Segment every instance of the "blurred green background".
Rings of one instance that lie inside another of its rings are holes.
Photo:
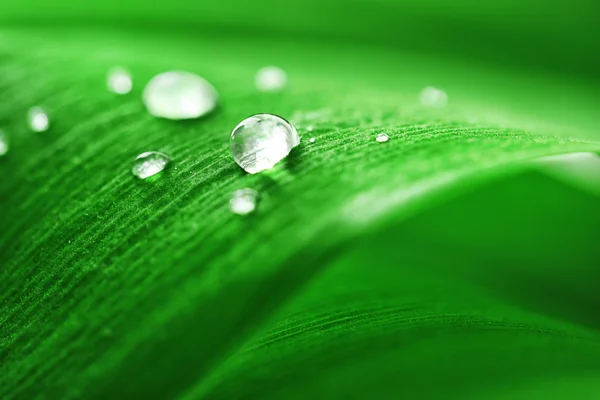
[[[9,138],[10,150],[0,160],[0,399],[200,398],[215,399],[392,399],[401,397],[431,399],[545,398],[593,399],[600,398],[600,273],[598,165],[576,167],[562,179],[535,161],[540,157],[576,152],[600,152],[599,42],[598,5],[592,1],[300,1],[144,1],[4,0],[0,5],[0,127]],[[259,112],[274,112],[292,120],[304,138],[286,162],[268,173],[251,176],[242,173],[230,157],[227,141],[232,128],[244,117]],[[154,75],[173,68],[197,72],[216,86],[222,100],[216,113],[202,120],[179,122],[154,119],[140,102],[144,84]],[[147,150],[164,151],[175,159],[172,168],[151,184],[134,180],[129,171],[132,157]],[[286,69],[290,83],[282,93],[260,93],[252,82],[258,67],[274,64]],[[262,193],[258,211],[248,218],[237,218],[227,209],[231,191],[248,186]],[[106,72],[117,64],[129,68],[134,79],[133,93],[117,97],[105,89]],[[43,105],[50,115],[51,129],[42,135],[29,132],[24,119],[29,106]],[[448,107],[428,110],[417,103],[424,86],[439,86],[449,94]],[[380,131],[390,134],[390,142],[379,144],[373,140]]]
[[[209,37],[245,35],[249,34],[275,36],[281,39],[297,37],[318,40],[334,39],[355,42],[367,41],[374,44],[409,50],[484,60],[491,63],[508,62],[524,67],[537,66],[543,69],[559,70],[596,77],[600,66],[597,48],[599,34],[597,3],[591,0],[559,1],[486,1],[464,0],[450,2],[437,0],[411,1],[385,0],[319,1],[311,0],[296,2],[227,0],[219,2],[208,2],[187,0],[147,2],[139,0],[95,2],[90,3],[74,0],[58,0],[50,2],[35,0],[4,0],[0,18],[5,24],[26,25],[50,24],[120,26],[127,28],[141,27],[157,31],[184,30]]]

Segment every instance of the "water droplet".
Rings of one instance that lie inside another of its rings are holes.
[[[429,107],[443,107],[447,104],[448,98],[447,94],[443,91],[437,88],[431,87],[425,87],[421,92],[419,98],[422,105]]]
[[[255,84],[259,91],[268,92],[278,91],[282,90],[287,84],[287,76],[286,72],[282,69],[278,67],[272,66],[262,67],[256,74],[255,79]]]
[[[9,148],[9,145],[8,140],[6,136],[2,130],[0,130],[0,156],[1,156],[7,153]]]
[[[381,143],[386,142],[389,140],[389,136],[387,134],[381,133],[376,136],[376,141]]]
[[[49,120],[48,116],[44,110],[40,106],[36,106],[29,109],[27,118],[30,129],[35,132],[42,132],[47,130],[49,126]]]
[[[165,153],[150,151],[149,152],[145,152],[137,156],[132,171],[133,175],[141,179],[145,179],[155,175],[163,171],[172,160]]]
[[[132,78],[129,72],[125,69],[121,67],[113,67],[109,72],[107,79],[107,85],[109,90],[117,94],[125,94],[129,93],[132,89]]]
[[[230,200],[230,208],[233,213],[240,215],[247,215],[255,210],[258,198],[258,194],[255,190],[248,188],[244,188],[246,189],[241,189],[234,192]]]
[[[310,143],[313,143],[317,140],[313,137],[311,137],[309,140]]]
[[[218,95],[214,87],[206,80],[192,73],[183,71],[172,71],[159,74],[152,78],[145,88],[143,94],[143,100],[149,113],[156,117],[178,120],[183,119],[191,119],[203,116],[214,110],[217,104]]]
[[[312,125],[308,125],[306,128],[307,131],[309,132],[313,131],[314,127]]]
[[[283,118],[270,114],[257,114],[247,118],[237,125],[232,132],[230,140],[230,146],[233,157],[238,165],[251,175],[271,168],[288,155],[293,148],[299,144],[300,140],[296,128]]]

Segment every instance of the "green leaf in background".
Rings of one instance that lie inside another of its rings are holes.
[[[270,2],[98,2],[11,0],[0,6],[0,127],[11,144],[0,165],[0,399],[200,398],[222,399],[393,398],[597,398],[600,394],[599,201],[596,189],[584,191],[551,177],[565,177],[564,169],[531,166],[538,158],[563,154],[600,152],[597,54],[591,50],[598,38],[593,6],[585,2],[460,2],[452,7],[434,2]],[[302,144],[272,170],[251,176],[238,169],[229,152],[228,138],[234,126],[249,115],[263,112],[278,114],[296,123]],[[140,100],[143,87],[154,74],[173,69],[190,70],[208,79],[219,90],[220,106],[216,113],[196,121],[167,121],[150,117]],[[132,159],[144,151],[162,151],[174,159],[171,167],[150,183],[131,176]],[[278,65],[288,73],[289,84],[282,93],[260,93],[254,86],[254,72],[266,65]],[[230,213],[228,201],[234,191],[249,186],[262,196],[256,212],[244,218]],[[119,97],[105,89],[106,73],[116,65],[130,69],[135,85],[131,94]],[[419,91],[426,86],[442,87],[450,96],[446,108],[429,108],[418,104]],[[38,104],[49,112],[51,129],[33,134],[26,127],[27,109]],[[578,177],[577,183],[598,179],[593,169]],[[391,138],[383,144],[374,139],[382,132]]]

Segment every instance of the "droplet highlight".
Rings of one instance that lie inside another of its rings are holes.
[[[286,87],[287,83],[287,76],[286,72],[282,69],[278,67],[274,66],[268,66],[262,68],[256,73],[255,78],[255,84],[258,90],[265,92],[273,92],[280,91]]]
[[[141,154],[136,157],[132,171],[133,175],[141,179],[146,179],[158,174],[167,168],[171,161],[170,157],[161,152],[149,151]]]
[[[2,156],[6,154],[8,152],[9,148],[8,138],[2,130],[0,130],[0,156]]]
[[[243,188],[245,189],[236,190],[232,195],[229,203],[231,211],[235,214],[242,215],[246,215],[254,212],[256,208],[259,195],[257,191],[249,188]]]
[[[120,67],[113,67],[109,72],[107,78],[107,86],[110,91],[121,95],[126,94],[131,92],[133,85],[132,77],[127,69]]]
[[[27,118],[29,127],[33,132],[42,132],[46,131],[49,127],[49,118],[47,114],[44,109],[38,106],[33,106],[35,107],[30,108],[28,112]]]
[[[211,112],[216,108],[218,100],[218,95],[216,90],[209,82],[197,75],[186,71],[171,71],[159,74],[152,78],[145,88],[143,94],[143,101],[149,113],[153,116],[163,118],[175,120],[192,119],[201,117]]]
[[[381,133],[376,136],[376,141],[380,143],[387,142],[389,140],[389,136],[388,135],[384,133]]]
[[[420,103],[427,107],[442,107],[446,106],[448,100],[448,96],[444,91],[434,87],[425,87],[421,92],[419,96]]]
[[[317,140],[313,137],[311,137],[309,140],[310,143],[313,143]]]
[[[299,144],[300,140],[297,132],[293,125],[281,117],[270,114],[258,114],[247,118],[238,124],[233,130],[230,139],[230,147],[233,158],[240,167],[250,174],[255,174],[271,168],[289,154],[293,148]]]

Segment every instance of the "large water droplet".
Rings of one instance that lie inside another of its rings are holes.
[[[29,127],[32,131],[37,132],[41,132],[46,131],[49,127],[49,118],[45,111],[40,106],[36,106],[29,109],[27,117]]]
[[[176,120],[197,118],[205,115],[212,111],[217,106],[218,95],[214,87],[206,80],[192,73],[183,71],[171,71],[159,74],[152,78],[145,88],[143,94],[143,100],[147,109],[153,116]]]
[[[447,94],[443,91],[437,88],[431,87],[425,87],[421,92],[419,98],[422,105],[429,107],[443,107],[447,104],[448,98]]]
[[[125,69],[121,67],[113,67],[109,72],[107,78],[107,86],[109,90],[117,94],[125,94],[129,93],[132,89],[132,78],[129,72]]]
[[[9,149],[9,145],[8,140],[6,136],[2,130],[0,130],[0,156],[1,156],[7,153]]]
[[[289,122],[282,118],[271,114],[258,114],[247,118],[235,127],[231,134],[230,143],[231,152],[237,164],[247,172],[253,174],[272,168],[275,164],[287,156],[293,148],[299,144],[300,140],[297,131]]]
[[[265,92],[277,91],[282,90],[286,86],[287,82],[287,76],[286,72],[282,69],[278,67],[272,66],[268,66],[260,69],[257,73],[255,77],[255,84],[258,89]]]
[[[388,135],[384,133],[381,133],[376,136],[376,141],[381,143],[386,142],[389,140],[389,136]]]
[[[247,215],[255,210],[258,198],[258,194],[255,190],[248,188],[244,188],[246,189],[241,189],[234,192],[230,200],[230,208],[233,213],[240,215]]]
[[[163,171],[172,160],[165,153],[150,151],[149,152],[145,152],[137,156],[132,170],[133,175],[141,179],[145,179],[155,175]]]

